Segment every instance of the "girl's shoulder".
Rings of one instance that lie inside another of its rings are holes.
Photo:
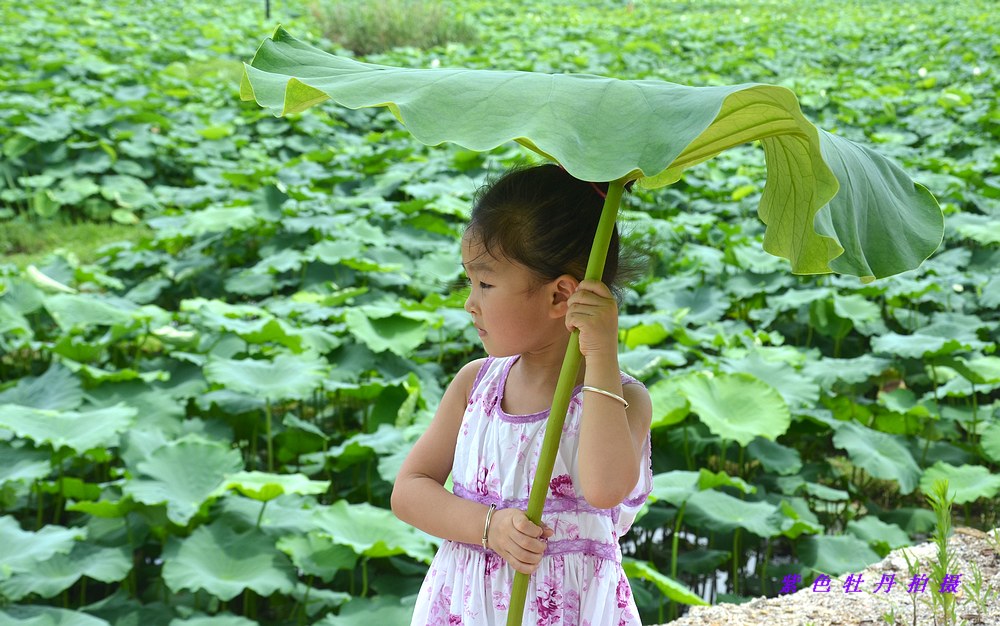
[[[461,368],[454,378],[452,384],[457,386],[463,392],[463,396],[468,404],[473,390],[480,379],[487,366],[493,359],[490,357],[483,357],[469,362]]]

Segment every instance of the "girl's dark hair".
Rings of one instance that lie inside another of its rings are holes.
[[[533,271],[544,283],[566,273],[582,281],[601,213],[608,183],[593,183],[576,179],[557,164],[543,164],[534,166],[512,168],[495,181],[488,183],[477,192],[466,233],[475,236],[491,256],[518,262]],[[612,235],[602,280],[621,301],[621,287],[619,283],[620,245],[617,223]]]

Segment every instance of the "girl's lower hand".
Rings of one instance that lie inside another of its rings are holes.
[[[567,329],[571,332],[575,329],[580,330],[579,345],[581,354],[586,357],[609,354],[617,357],[618,343],[618,317],[617,302],[610,290],[603,282],[594,280],[583,280],[568,301],[568,308],[565,320]]]
[[[487,539],[488,546],[498,554],[518,572],[529,575],[538,568],[547,545],[546,540],[555,533],[548,525],[539,526],[530,521],[524,512],[515,508],[497,509],[492,518]]]

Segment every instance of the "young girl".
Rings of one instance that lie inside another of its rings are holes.
[[[472,286],[465,306],[489,356],[466,364],[447,388],[435,416],[402,465],[392,493],[392,509],[400,519],[444,540],[418,594],[412,625],[505,626],[515,570],[531,575],[524,611],[525,624],[578,626],[631,625],[640,623],[627,578],[622,570],[619,543],[651,489],[649,434],[652,407],[645,386],[619,370],[617,355],[617,305],[608,284],[614,284],[618,268],[618,232],[614,233],[602,282],[582,280],[607,186],[576,180],[557,165],[543,165],[509,172],[479,196],[462,240],[462,262]],[[566,418],[540,527],[524,514],[562,361],[572,329],[578,329],[583,362]],[[452,493],[443,486],[450,473],[454,481]]]

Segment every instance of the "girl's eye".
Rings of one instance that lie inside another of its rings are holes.
[[[492,287],[492,285],[487,284],[480,281],[479,283],[479,287],[482,289],[488,289]]]

